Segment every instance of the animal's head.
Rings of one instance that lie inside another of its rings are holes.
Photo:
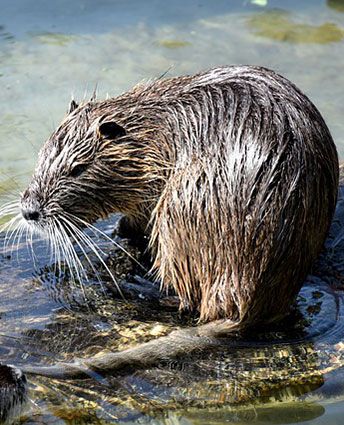
[[[70,231],[67,223],[71,222],[83,228],[82,222],[89,223],[117,211],[134,216],[139,209],[140,193],[145,172],[141,165],[143,153],[135,135],[135,131],[125,128],[120,114],[112,113],[113,107],[109,101],[97,102],[91,101],[79,106],[72,100],[67,116],[41,149],[33,178],[21,198],[21,209],[22,215],[29,225],[44,232],[49,231],[49,225],[53,223]]]

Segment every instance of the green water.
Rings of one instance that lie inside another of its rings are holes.
[[[180,75],[222,64],[256,64],[273,68],[295,82],[316,104],[326,120],[342,157],[344,152],[344,0],[269,0],[265,1],[233,0],[176,0],[172,1],[154,0],[58,0],[51,2],[40,0],[0,0],[0,203],[6,202],[24,188],[33,169],[39,148],[64,115],[71,95],[78,100],[90,96],[96,86],[100,97],[117,95],[138,82],[162,75]],[[95,387],[103,397],[97,397],[83,389],[37,381],[32,388],[34,404],[24,423],[97,423],[101,420],[115,422],[123,417],[126,423],[172,424],[279,423],[343,424],[344,414],[344,390],[341,386],[342,367],[316,382],[312,382],[299,393],[294,389],[283,389],[283,404],[276,395],[255,402],[251,394],[250,402],[243,407],[233,409],[231,402],[221,404],[221,409],[207,408],[206,395],[202,393],[202,408],[196,402],[191,408],[188,402],[201,394],[194,380],[188,381],[188,373],[194,377],[199,373],[186,362],[183,371],[166,371],[128,378],[122,382],[117,394]],[[7,362],[44,361],[59,358],[59,349],[73,353],[79,327],[92,326],[87,332],[104,335],[101,345],[111,343],[104,337],[107,323],[99,312],[90,316],[84,307],[79,287],[63,296],[47,278],[32,277],[32,259],[24,252],[17,263],[1,260],[0,279],[0,306],[1,360]],[[314,339],[318,360],[312,360],[314,365],[343,364],[334,348],[325,359],[320,356],[324,347],[339,347],[344,336],[339,321],[343,318],[341,293],[334,296],[339,300],[338,315],[332,319],[332,294],[327,304],[328,308],[316,323],[316,329],[329,319],[328,331],[323,339],[310,331],[306,346]],[[208,402],[226,393],[221,386],[241,382],[236,374],[223,376],[220,372],[209,385]],[[95,415],[82,416],[78,410],[78,398],[102,405]],[[243,375],[249,380],[254,378],[250,373],[259,362],[251,359],[254,351],[244,353]],[[122,409],[118,400],[139,393],[142,399]],[[52,337],[51,345],[32,348],[26,338],[33,336],[43,342]],[[159,414],[145,414],[142,400],[147,400],[147,406],[159,402]],[[170,407],[179,392],[183,394],[179,409]],[[75,311],[67,320],[60,310],[61,305]],[[73,337],[60,342],[63,325]],[[230,366],[235,369],[239,364],[234,362]],[[85,344],[77,342],[84,350]],[[271,353],[280,353],[280,348]]]

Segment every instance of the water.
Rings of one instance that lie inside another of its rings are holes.
[[[119,94],[138,82],[162,75],[179,75],[221,64],[249,63],[272,67],[295,82],[317,105],[329,126],[341,156],[344,157],[344,2],[340,0],[266,1],[232,0],[204,1],[120,0],[82,1],[2,0],[0,11],[0,146],[0,202],[5,202],[24,188],[35,164],[38,149],[63,116],[72,95],[78,100],[90,96],[96,86],[100,97]],[[280,331],[269,336],[274,342],[258,349],[253,340],[251,348],[239,348],[226,354],[213,353],[213,361],[219,368],[210,368],[208,359],[200,360],[199,368],[192,359],[157,370],[145,371],[112,381],[112,390],[101,382],[70,384],[40,380],[32,380],[31,397],[38,405],[32,406],[26,421],[31,423],[70,422],[91,423],[121,420],[131,423],[170,424],[231,423],[294,423],[331,424],[342,423],[344,408],[342,383],[343,333],[341,325],[343,296],[340,290],[315,281],[305,285],[299,304],[307,323],[302,335],[281,335],[282,341],[288,341],[283,355],[283,346],[276,341]],[[183,325],[175,314],[153,311],[147,318],[147,306],[136,302],[129,306],[114,300],[95,282],[85,289],[93,303],[88,302],[78,285],[72,289],[53,278],[53,271],[33,274],[33,261],[24,248],[18,256],[19,260],[2,258],[0,264],[0,331],[2,335],[0,350],[3,361],[15,363],[50,362],[79,355],[91,355],[106,347],[120,349],[155,332],[167,332],[174,326]],[[50,260],[42,254],[38,260],[43,268]],[[320,301],[312,296],[320,292]]]

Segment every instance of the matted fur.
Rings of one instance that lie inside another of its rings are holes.
[[[116,98],[75,105],[60,126],[42,148],[33,180],[21,199],[23,210],[40,210],[40,219],[35,225],[46,232],[53,217],[68,216],[75,226],[81,227],[80,220],[90,222],[116,211],[125,213],[132,223],[150,235],[150,247],[154,262],[153,268],[165,287],[173,286],[179,296],[182,308],[197,309],[203,322],[223,318],[243,326],[273,321],[286,314],[312,264],[322,248],[336,204],[338,180],[338,162],[336,150],[328,129],[317,109],[291,82],[268,69],[249,66],[219,67],[193,76],[162,79],[138,86]],[[103,137],[98,128],[104,122],[113,122],[125,129],[125,134],[118,137]],[[73,168],[84,163],[86,168],[76,177],[72,176]]]

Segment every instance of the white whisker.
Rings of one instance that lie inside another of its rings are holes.
[[[12,236],[16,229],[18,224],[16,225],[15,226],[15,222],[21,219],[21,214],[18,214],[10,220],[2,226],[1,225],[1,230],[3,233],[6,229],[6,231],[3,243],[3,248],[4,252],[6,252],[8,247],[9,242]],[[10,233],[10,236],[7,235]]]
[[[12,238],[13,240],[13,241],[10,252],[10,256],[12,257],[13,252],[16,241],[16,238],[20,229],[23,224],[21,220],[21,216],[19,213],[18,216],[14,217],[13,220],[14,220],[12,224],[14,224],[16,220],[20,219],[19,220],[19,223],[16,224],[13,229],[9,236],[8,241],[9,242],[5,245],[5,249],[7,252],[8,245]],[[7,232],[6,234],[6,239],[7,237]]]
[[[37,259],[34,250],[33,245],[33,241],[34,231],[31,226],[26,226],[27,230],[28,241],[30,249],[31,255],[32,260],[34,265],[35,270],[37,270]]]
[[[71,261],[70,253],[69,251],[69,247],[64,240],[63,236],[60,231],[59,226],[58,228],[57,223],[55,223],[54,233],[56,237],[57,246],[59,246],[61,250],[61,257],[63,256],[64,260],[63,265],[64,263],[64,275],[66,271],[66,262],[70,273],[70,276],[72,283],[76,285],[76,281],[74,275],[73,261]]]
[[[91,244],[87,244],[97,257],[106,270],[108,274],[111,278],[115,285],[120,295],[124,298],[124,296],[120,288],[116,279],[105,262],[102,258],[98,251],[94,247],[94,243],[92,242]],[[84,233],[84,235],[86,239],[86,235]],[[87,236],[88,240],[90,239]]]
[[[20,230],[18,233],[17,241],[16,248],[16,255],[17,261],[19,264],[19,246],[20,242],[23,238],[24,231],[26,231],[26,237],[28,231],[27,227],[24,222],[20,222],[19,227],[20,225]],[[26,245],[27,247],[27,242],[25,238]]]
[[[10,255],[12,258],[14,250],[14,249],[16,250],[17,258],[17,262],[19,262],[19,258],[18,256],[20,239],[19,238],[23,230],[24,224],[22,221],[20,221],[14,233],[12,246],[11,247]]]
[[[65,230],[60,221],[55,218],[55,223],[59,230],[61,236],[63,236],[63,240],[65,244],[66,249],[66,253],[68,252],[69,263],[67,259],[67,262],[70,269],[75,271],[77,278],[79,282],[79,285],[82,291],[85,301],[87,301],[87,297],[82,282],[82,275],[88,282],[88,277],[80,260],[77,255],[73,246]]]
[[[72,223],[68,221],[65,217],[61,217],[65,222],[68,229],[72,232],[73,232],[73,237],[76,243],[82,252],[96,277],[99,283],[101,284],[102,288],[103,288],[101,279],[99,274],[92,262],[89,256],[85,250],[82,245],[83,241],[90,249],[90,245],[84,234]]]
[[[99,234],[104,237],[109,241],[112,243],[123,252],[139,266],[146,272],[148,272],[146,268],[134,257],[124,248],[117,242],[102,231],[96,227],[89,223],[84,220],[80,219],[80,218],[69,213],[67,213],[71,218],[76,220],[83,224],[83,225],[89,229],[95,234]]]
[[[49,243],[49,248],[51,252],[50,255],[50,260],[54,265],[54,276],[56,276],[57,272],[57,267],[60,271],[59,250],[58,252],[59,248],[56,242],[56,239],[54,234],[55,226],[54,222],[52,221],[50,222],[51,226],[47,226],[48,237]]]

